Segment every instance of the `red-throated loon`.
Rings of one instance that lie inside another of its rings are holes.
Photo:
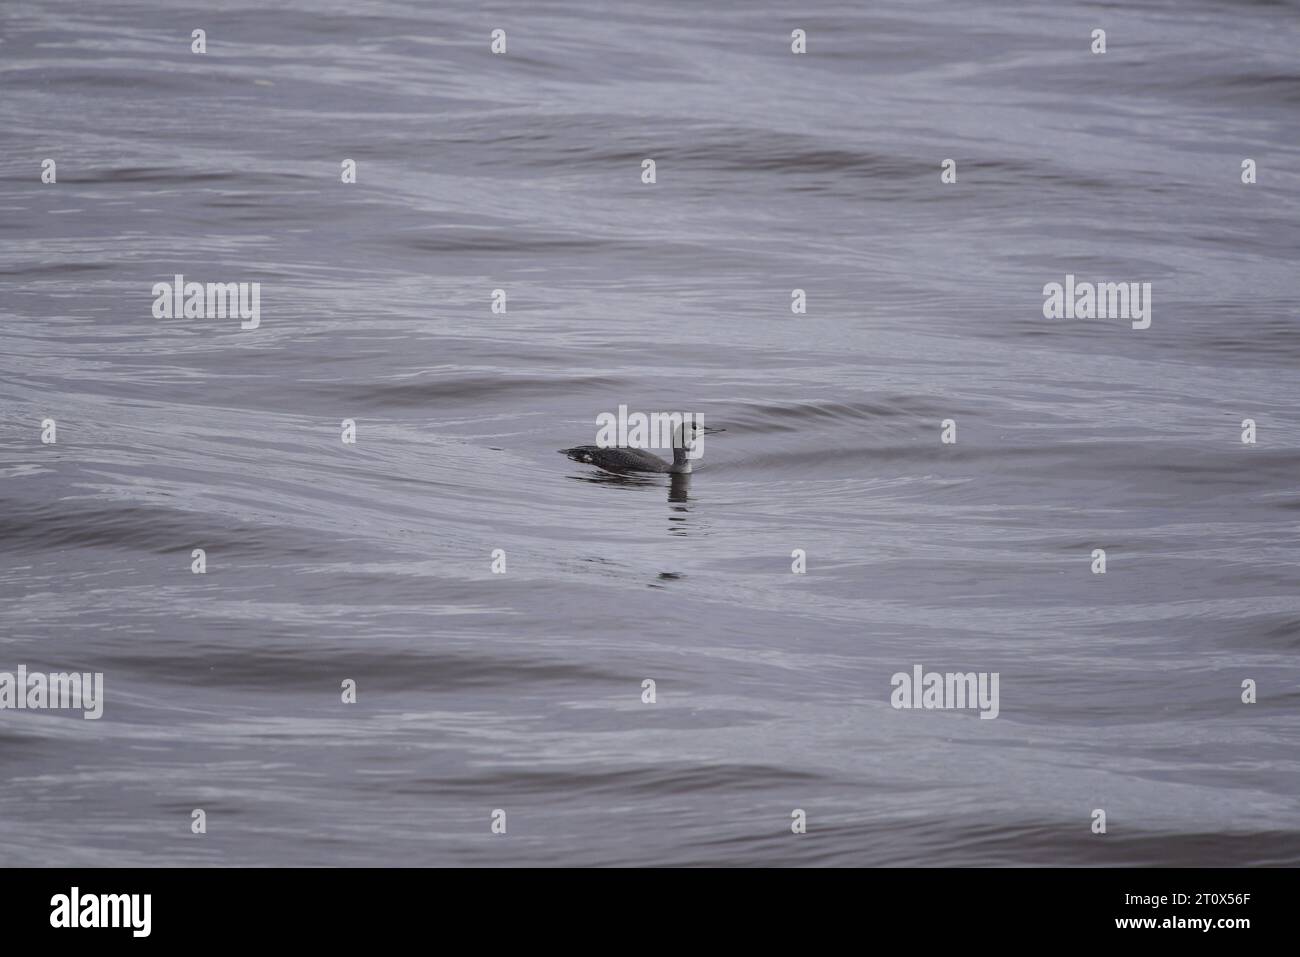
[[[673,462],[669,464],[658,456],[644,449],[619,447],[581,446],[558,451],[574,461],[594,465],[607,471],[618,473],[631,472],[669,473],[674,475],[689,474],[692,470],[692,459],[687,454],[694,449],[698,436],[724,431],[725,429],[706,428],[692,423],[690,441],[683,441],[683,429],[680,425],[674,433],[673,450]]]

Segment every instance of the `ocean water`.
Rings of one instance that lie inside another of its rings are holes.
[[[178,4],[4,0],[0,29],[0,670],[103,672],[104,714],[0,709],[0,865],[1300,865],[1300,316],[1300,5],[1201,0],[1133,5],[915,2],[698,4],[313,2]],[[555,453],[596,439],[596,416],[619,408],[697,413],[717,428],[689,480],[608,475]],[[178,274],[199,282],[260,282],[260,321],[154,318],[152,286]],[[891,676],[914,669],[999,674],[999,712],[894,709]],[[1043,318],[1044,284],[1151,282],[1151,322]],[[807,31],[807,54],[791,54],[793,29]]]

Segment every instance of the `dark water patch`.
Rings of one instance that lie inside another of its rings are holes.
[[[189,549],[193,543],[231,553],[254,554],[264,548],[267,537],[278,534],[277,529],[239,524],[222,525],[206,514],[143,504],[100,505],[65,501],[38,506],[14,503],[11,499],[0,518],[0,540],[5,550],[17,553],[65,549],[98,548],[143,551],[165,554]]]
[[[364,408],[374,407],[397,408],[416,407],[433,408],[435,402],[460,402],[465,403],[490,399],[498,401],[553,395],[559,392],[569,395],[592,390],[613,391],[620,387],[620,380],[611,377],[562,375],[550,376],[527,375],[515,373],[488,373],[480,374],[452,371],[444,374],[432,373],[409,377],[408,381],[370,383],[362,385],[318,384],[312,386],[311,391],[346,399]]]
[[[567,770],[545,771],[524,769],[424,780],[394,787],[400,793],[417,793],[459,795],[497,794],[504,788],[518,795],[582,795],[589,798],[622,794],[630,797],[657,798],[712,792],[756,791],[793,785],[811,786],[821,779],[817,774],[770,766],[729,763],[702,765],[670,762],[662,766],[605,770]]]
[[[521,692],[538,685],[626,685],[628,676],[565,659],[496,652],[477,654],[430,650],[422,653],[387,650],[378,657],[362,649],[313,640],[305,634],[300,641],[277,648],[264,646],[237,652],[199,645],[171,658],[117,653],[104,657],[103,668],[164,684],[205,688],[256,690],[280,688],[301,693],[320,692],[322,701],[336,700],[340,680],[351,677],[361,686],[382,691],[418,691],[433,694],[517,687]]]

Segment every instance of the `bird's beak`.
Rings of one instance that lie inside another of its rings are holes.
[[[726,428],[703,427],[699,430],[704,434],[712,434],[726,431]]]

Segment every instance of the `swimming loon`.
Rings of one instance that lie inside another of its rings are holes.
[[[618,447],[582,446],[558,451],[574,461],[593,465],[614,473],[635,472],[669,473],[676,475],[689,474],[692,470],[692,460],[687,455],[699,435],[725,431],[725,429],[706,428],[692,423],[689,443],[682,440],[683,427],[679,426],[674,434],[673,453],[673,462],[670,464],[651,452],[641,449]]]

